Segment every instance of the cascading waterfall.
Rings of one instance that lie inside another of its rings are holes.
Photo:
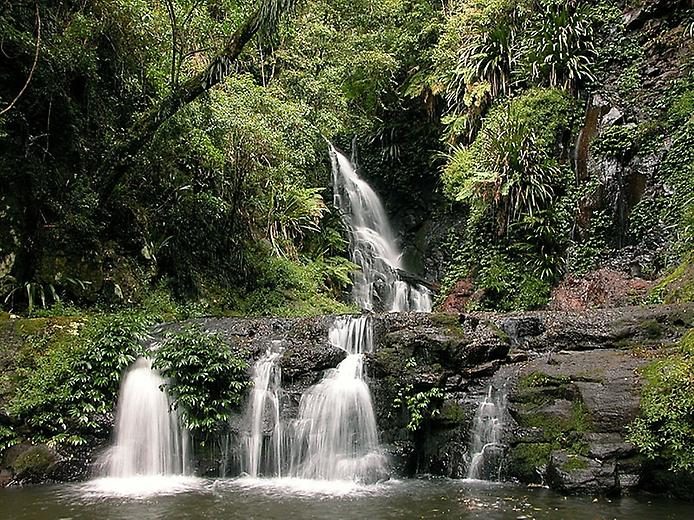
[[[242,471],[251,477],[290,477],[321,480],[348,480],[367,483],[389,478],[386,460],[379,450],[377,427],[369,389],[364,379],[363,354],[372,350],[373,345],[371,321],[368,317],[339,317],[329,331],[329,342],[346,352],[347,356],[336,368],[330,369],[319,383],[307,389],[300,399],[298,418],[283,422],[281,412],[281,374],[278,363],[282,351],[270,349],[256,363],[253,370],[253,389],[250,395],[246,411],[247,432],[242,434]]]
[[[154,475],[181,475],[187,473],[188,448],[187,435],[180,427],[176,411],[171,409],[167,395],[161,388],[165,381],[152,367],[151,359],[139,358],[127,371],[121,385],[117,408],[115,432],[115,445],[107,452],[104,467],[106,476],[123,478],[128,477]]]
[[[283,428],[280,415],[281,369],[278,362],[282,352],[276,343],[256,362],[253,371],[253,385],[246,413],[246,423],[249,429],[242,437],[242,471],[253,477],[265,476],[282,477],[282,436]]]
[[[241,434],[242,471],[251,477],[268,476],[284,476],[323,480],[351,480],[359,482],[374,482],[388,478],[387,462],[379,448],[378,433],[370,391],[364,378],[363,355],[373,349],[372,327],[370,317],[338,317],[329,331],[329,343],[346,351],[347,356],[336,368],[329,370],[319,383],[306,390],[300,399],[298,417],[283,424],[280,397],[281,374],[278,363],[280,353],[272,348],[256,362],[253,373],[253,387],[246,410],[246,431]],[[421,284],[412,285],[401,278],[402,267],[400,250],[380,199],[370,186],[358,176],[350,160],[331,146],[330,150],[333,166],[334,200],[350,232],[350,249],[352,260],[362,268],[353,278],[353,300],[364,310],[382,309],[390,312],[407,311],[431,312],[431,292]]]
[[[491,384],[486,395],[478,407],[473,424],[472,440],[470,449],[471,457],[467,475],[468,479],[487,480],[500,480],[500,474],[505,448],[501,441],[502,439],[504,414],[506,409],[506,395],[503,389],[496,392]]]
[[[400,273],[403,269],[401,259],[402,255],[387,217],[382,202],[374,191],[357,173],[351,161],[332,146],[330,150],[333,166],[334,203],[340,210],[343,219],[350,233],[350,250],[352,261],[362,268],[354,275],[353,286],[353,299],[360,308],[371,311],[378,307],[388,312],[405,311],[431,312],[431,292],[421,284],[412,285],[400,278]]]
[[[380,452],[378,442],[378,432],[369,388],[364,380],[363,365],[363,354],[372,350],[373,345],[371,323],[368,317],[343,317],[337,319],[329,332],[330,343],[348,352],[347,356],[336,368],[329,371],[321,382],[307,390],[301,398],[299,416],[292,424],[293,435],[290,472],[295,477],[329,480],[352,480],[369,483],[387,478],[388,472],[385,458]]]

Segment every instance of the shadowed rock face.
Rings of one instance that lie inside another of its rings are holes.
[[[365,360],[381,438],[396,474],[408,475],[428,473],[458,478],[466,476],[471,422],[478,402],[491,382],[498,386],[508,384],[510,422],[505,435],[508,446],[505,476],[527,482],[544,482],[566,493],[592,492],[616,493],[639,486],[644,467],[633,446],[625,441],[626,427],[638,413],[640,384],[637,368],[647,362],[647,351],[675,343],[694,320],[693,305],[599,309],[580,313],[549,311],[507,314],[485,313],[463,314],[393,314],[373,316],[375,350]],[[310,319],[203,319],[202,325],[223,335],[255,358],[273,342],[281,341],[284,351],[281,361],[285,399],[284,414],[294,416],[302,392],[321,378],[325,370],[336,366],[345,354],[328,343],[327,334],[333,316]],[[412,407],[407,405],[408,399],[421,403],[419,423],[412,424]]]

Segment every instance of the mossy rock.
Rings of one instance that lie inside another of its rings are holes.
[[[508,453],[506,467],[508,474],[525,483],[540,483],[546,466],[548,464],[553,447],[551,443],[521,443],[511,448]]]
[[[460,323],[460,317],[458,314],[442,313],[432,313],[430,316],[431,321],[436,326],[444,328],[450,334],[461,337],[465,335],[465,332]]]
[[[439,415],[435,417],[437,421],[439,421],[457,425],[465,423],[469,419],[469,415],[466,409],[459,401],[451,399],[452,400],[446,400],[441,407]]]
[[[666,276],[654,287],[649,296],[649,303],[665,303],[665,304],[694,302],[694,249],[684,256],[682,263],[669,274]]]
[[[36,479],[45,476],[49,470],[58,460],[58,455],[52,450],[44,445],[31,446],[19,453],[10,465],[19,479],[29,478]]]

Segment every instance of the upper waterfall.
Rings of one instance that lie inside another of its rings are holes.
[[[359,177],[353,163],[331,145],[330,150],[332,161],[334,196],[334,203],[338,208],[350,234],[350,251],[352,261],[360,266],[361,270],[355,274],[353,282],[353,296],[355,303],[365,310],[406,311],[430,312],[432,306],[430,290],[420,284],[414,286],[401,279],[399,272],[403,270],[402,255],[381,200],[369,184]]]

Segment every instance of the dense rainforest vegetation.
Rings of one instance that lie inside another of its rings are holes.
[[[0,403],[16,420],[0,422],[0,450],[21,437],[77,444],[105,433],[121,373],[141,352],[141,343],[153,323],[204,315],[301,316],[355,311],[348,298],[351,271],[346,230],[332,203],[328,142],[353,151],[362,173],[382,195],[400,233],[410,271],[436,289],[438,304],[456,310],[525,310],[546,308],[557,286],[606,267],[646,281],[647,291],[628,295],[628,303],[682,302],[694,299],[694,10],[688,1],[530,0],[63,0],[12,0],[0,4],[0,301],[4,309],[1,326],[31,341],[1,358]],[[242,397],[245,366],[238,353],[211,347],[217,340],[188,329],[186,339],[170,338],[158,366],[180,386],[173,388],[191,428],[208,434]],[[658,388],[691,388],[691,336],[668,356],[678,373],[664,373],[662,359],[648,372],[651,410],[634,428],[634,439],[654,456],[666,454],[678,470],[692,472],[691,441],[691,397],[678,409],[657,409]],[[211,401],[203,405],[190,392],[190,381],[199,381],[224,366],[231,371],[223,387],[201,389]],[[687,430],[658,436],[675,424]],[[9,319],[9,313],[39,320]]]
[[[331,204],[326,139],[346,146],[355,137],[363,170],[388,197],[389,207],[416,208],[420,224],[426,214],[453,215],[441,267],[427,272],[413,260],[413,268],[441,285],[441,300],[456,281],[466,277],[485,294],[470,306],[522,310],[546,305],[551,287],[568,273],[584,273],[618,248],[646,243],[657,257],[643,267],[651,278],[684,258],[692,243],[691,60],[690,9],[675,9],[666,23],[687,29],[663,37],[659,45],[679,48],[675,74],[660,86],[656,104],[643,99],[649,44],[624,25],[621,2],[481,1],[272,2],[253,38],[226,63],[226,47],[255,16],[256,2],[117,2],[5,3],[2,12],[2,184],[3,188],[2,289],[4,304],[15,311],[63,302],[113,304],[142,301],[154,291],[213,310],[245,314],[314,313],[347,309],[341,302],[353,266],[346,259],[345,232]],[[586,105],[606,89],[625,101],[620,120],[599,134],[590,159],[624,171],[636,154],[665,154],[658,162],[659,191],[644,192],[643,172],[627,173],[615,181],[593,172],[581,152]],[[620,193],[610,193],[615,182],[630,185]]]

